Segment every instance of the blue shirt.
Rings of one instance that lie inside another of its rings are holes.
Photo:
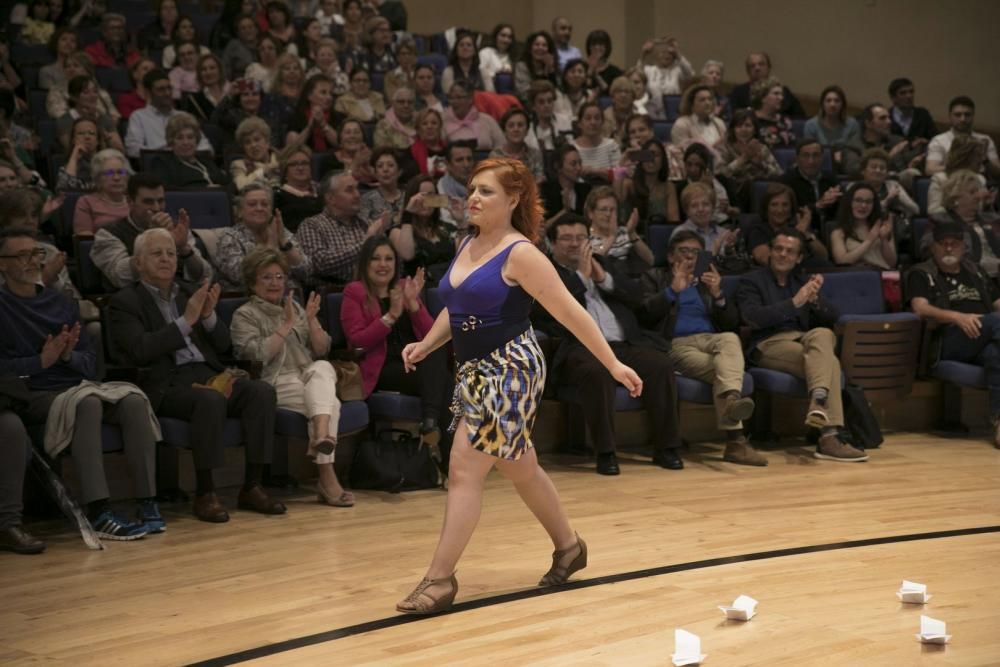
[[[703,300],[695,285],[691,285],[678,295],[670,286],[665,291],[665,296],[669,302],[678,302],[678,315],[674,330],[675,337],[681,337],[704,333],[716,333]]]

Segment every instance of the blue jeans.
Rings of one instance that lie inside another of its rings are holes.
[[[981,322],[982,326],[978,338],[968,338],[957,325],[948,325],[942,336],[940,359],[956,361],[984,366],[989,391],[990,411],[993,416],[1000,415],[1000,313],[990,313],[983,316]]]

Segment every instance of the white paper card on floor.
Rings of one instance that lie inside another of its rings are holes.
[[[748,621],[756,614],[756,608],[758,601],[751,597],[746,595],[741,595],[735,599],[731,606],[719,606],[718,608],[723,611],[727,618],[731,620]]]
[[[949,642],[952,635],[946,634],[946,626],[945,622],[921,615],[920,619],[921,623],[921,632],[915,636],[923,643],[936,644],[945,644]]]
[[[672,663],[677,667],[681,667],[687,665],[695,665],[701,663],[707,656],[701,653],[701,642],[699,637],[682,629],[675,629],[675,651],[672,655]]]
[[[932,595],[928,594],[926,585],[906,580],[903,580],[901,587],[896,594],[899,600],[904,603],[919,604],[923,604],[930,600]]]

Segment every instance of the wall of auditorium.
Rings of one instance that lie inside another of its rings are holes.
[[[744,80],[743,62],[747,52],[766,47],[775,62],[775,74],[784,80],[808,106],[827,83],[838,83],[846,89],[851,106],[860,107],[874,100],[888,101],[886,90],[889,79],[906,74],[916,82],[918,103],[929,108],[936,119],[945,120],[948,99],[959,94],[969,94],[977,101],[977,125],[995,133],[1000,132],[1000,88],[996,84],[1000,70],[995,63],[997,28],[1000,23],[1000,3],[989,0],[961,0],[949,3],[932,0],[842,0],[832,3],[821,0],[717,0],[703,3],[668,0],[506,0],[499,2],[444,0],[412,0],[408,3],[411,31],[433,33],[447,26],[460,25],[487,32],[499,21],[511,22],[521,39],[534,29],[547,28],[555,15],[565,15],[574,23],[574,42],[582,49],[586,33],[598,27],[608,31],[616,47],[612,60],[621,66],[635,61],[644,38],[653,34],[675,36],[697,70],[709,56],[726,63],[726,80],[734,84]]]

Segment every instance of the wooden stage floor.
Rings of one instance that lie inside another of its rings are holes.
[[[685,471],[666,471],[623,456],[621,477],[599,477],[585,460],[550,455],[543,460],[565,501],[575,527],[590,545],[590,564],[569,587],[539,595],[533,585],[549,565],[550,544],[512,489],[498,474],[490,478],[482,521],[459,567],[460,590],[456,612],[433,618],[397,617],[393,606],[420,580],[435,543],[444,507],[444,492],[426,491],[400,495],[360,492],[354,509],[327,508],[301,493],[288,499],[289,515],[272,518],[234,511],[230,523],[217,527],[194,520],[185,506],[164,507],[169,531],[134,543],[109,543],[104,552],[91,552],[61,523],[41,527],[50,549],[35,558],[0,554],[0,665],[176,665],[189,663],[276,665],[669,665],[675,627],[699,634],[709,665],[1000,665],[1000,452],[982,440],[941,439],[922,434],[895,434],[864,465],[817,461],[802,442],[767,451],[769,468],[749,468],[723,463],[719,444],[696,444],[687,455]],[[921,613],[946,621],[953,640],[946,648],[922,645],[915,638]],[[718,608],[742,593],[760,600],[757,617],[747,623],[726,622]],[[894,593],[904,578],[928,584],[932,599],[923,607],[899,604]]]

